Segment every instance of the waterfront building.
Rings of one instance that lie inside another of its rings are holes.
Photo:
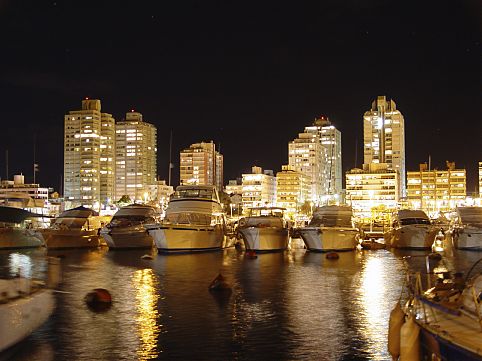
[[[170,197],[174,192],[173,186],[167,185],[166,180],[158,180],[152,185],[148,185],[148,192],[147,197],[148,201],[155,202],[157,204],[163,209],[167,208],[168,202],[169,204]]]
[[[346,200],[352,207],[354,211],[369,217],[373,207],[382,207],[387,210],[396,210],[399,200],[399,171],[389,168],[388,164],[384,163],[363,164],[363,169],[355,168],[346,173]]]
[[[243,212],[247,213],[248,209],[253,207],[272,206],[276,206],[276,178],[274,175],[272,170],[264,170],[260,167],[254,166],[252,168],[252,173],[246,174],[242,174],[242,194]]]
[[[25,184],[24,180],[24,175],[20,174],[21,175],[14,175],[14,180],[3,180],[0,185],[0,204],[6,206],[29,209],[35,213],[35,209],[42,209],[47,206],[47,204],[49,197],[50,188],[42,187],[38,184]]]
[[[216,149],[214,142],[212,141],[192,144],[190,147],[185,149],[180,152],[180,184],[215,185],[218,190],[222,190],[223,184],[223,157]]]
[[[225,187],[225,192],[229,195],[230,199],[230,216],[236,215],[240,215],[242,207],[242,178],[233,180],[229,180],[228,183]]]
[[[307,202],[311,203],[311,179],[303,173],[296,171],[289,165],[283,165],[282,170],[276,174],[277,186],[277,206],[286,208],[286,214],[293,218],[299,211],[304,203]]]
[[[430,215],[445,211],[453,210],[456,206],[464,203],[466,199],[466,169],[455,169],[455,162],[446,162],[447,170],[429,169],[426,163],[420,164],[419,171],[411,171],[407,172],[407,200],[411,208],[416,209],[421,209]]]
[[[100,209],[100,204],[107,203],[112,199],[114,187],[114,157],[113,152],[115,141],[113,134],[114,120],[111,114],[101,112],[101,100],[85,98],[82,102],[81,110],[69,111],[64,118],[64,198],[74,206],[81,205],[92,208]]]
[[[396,109],[396,104],[393,100],[389,100],[384,96],[379,96],[373,102],[370,110],[364,113],[363,121],[364,125],[364,164],[377,163],[386,163],[389,169],[397,171],[400,175],[400,196],[405,196],[405,179],[406,175],[405,168],[405,146],[404,123],[404,118],[400,111]]]
[[[148,196],[150,187],[156,184],[157,174],[157,130],[155,126],[149,123],[144,121],[141,113],[133,111],[126,113],[125,120],[119,121],[116,126],[115,163],[115,199],[118,200],[124,196],[128,196],[132,202],[145,202]]]

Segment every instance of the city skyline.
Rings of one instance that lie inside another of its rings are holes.
[[[477,185],[477,166],[482,156],[480,143],[480,45],[477,32],[476,2],[465,1],[455,4],[432,2],[421,4],[409,3],[388,5],[375,1],[360,5],[348,2],[342,5],[333,2],[294,6],[260,4],[256,7],[221,4],[200,6],[195,3],[159,5],[84,6],[63,2],[6,2],[0,5],[0,28],[8,37],[4,43],[5,55],[1,60],[0,94],[4,103],[0,155],[0,177],[6,177],[5,150],[9,150],[9,176],[22,172],[27,178],[32,178],[34,134],[37,139],[36,159],[39,164],[38,182],[58,188],[62,171],[63,115],[87,96],[101,100],[105,111],[112,114],[117,121],[133,107],[158,128],[158,173],[161,179],[167,179],[169,163],[169,135],[173,130],[173,184],[178,184],[180,150],[194,143],[213,140],[225,158],[225,182],[249,171],[253,165],[279,172],[288,159],[286,145],[316,117],[325,114],[342,133],[343,172],[363,164],[363,115],[377,96],[384,95],[396,102],[405,119],[406,170],[414,170],[431,155],[432,165],[443,169],[446,160],[455,161],[458,167],[467,169],[467,192],[472,193]],[[276,137],[266,142],[266,133],[275,133]],[[123,29],[119,27],[122,21],[131,23]],[[105,23],[90,26],[104,17]],[[93,18],[81,21],[87,13]]]

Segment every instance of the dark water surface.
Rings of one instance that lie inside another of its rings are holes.
[[[81,250],[50,252],[49,255],[62,255],[63,284],[58,288],[66,293],[57,293],[57,309],[48,322],[18,346],[11,359],[20,360],[145,360],[152,359],[175,360],[391,360],[386,348],[389,313],[400,296],[404,277],[402,255],[424,255],[420,252],[359,251],[340,253],[339,260],[328,260],[324,254],[295,250],[278,253],[259,254],[256,260],[245,258],[244,253],[233,249],[212,253],[169,255],[153,254],[153,260],[140,259],[147,251],[108,251],[104,249],[92,251]],[[45,272],[45,250],[0,253],[0,267],[14,275],[18,270],[27,275]],[[82,298],[93,288],[106,288],[111,292],[114,302],[112,308],[104,313],[94,313],[87,308]],[[482,254],[460,251],[447,260],[448,267],[466,271]],[[207,286],[220,271],[232,286],[232,293],[227,295],[210,293]],[[423,257],[411,260],[413,266],[423,268]]]

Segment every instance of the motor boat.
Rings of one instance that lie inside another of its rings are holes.
[[[249,215],[240,219],[238,223],[237,232],[242,237],[246,251],[279,251],[287,249],[290,237],[289,232],[290,224],[284,217],[284,208],[278,207],[256,207],[249,209]]]
[[[313,251],[325,252],[330,251],[343,251],[354,250],[358,244],[360,235],[359,230],[354,227],[352,218],[353,216],[351,207],[347,206],[323,206],[318,208],[314,211],[312,219],[307,227],[298,228],[298,231],[302,238],[308,250]]]
[[[171,197],[163,221],[158,223],[143,225],[153,240],[159,252],[179,252],[219,250],[226,246],[226,217],[219,199],[218,192],[214,186],[206,185],[181,185],[176,188],[176,192]]]
[[[60,263],[58,258],[49,258],[49,264],[48,268],[49,278],[47,285],[44,281],[21,277],[5,278],[0,279],[0,355],[5,351],[27,337],[44,323],[54,311],[55,307],[55,297],[53,293],[53,288],[55,288],[60,278]]]
[[[72,248],[95,248],[100,246],[100,230],[107,221],[107,217],[100,217],[99,214],[91,209],[81,206],[63,212],[57,217],[49,228],[41,229],[40,232],[47,248],[49,249]]]
[[[0,209],[0,249],[9,249],[34,248],[43,246],[42,238],[35,226],[35,222],[33,220],[42,216],[19,208],[2,206]]]
[[[439,229],[433,226],[432,225],[429,218],[423,210],[411,210],[405,209],[397,211],[394,215],[391,228],[384,234],[385,243],[387,247],[397,248],[418,249],[430,249],[439,230]]]
[[[132,204],[119,209],[114,215],[111,221],[104,227],[100,230],[100,234],[107,244],[110,249],[148,248],[153,247],[153,239],[144,228],[144,224],[152,224],[160,221],[160,211],[156,208],[148,205],[138,204]]]
[[[470,277],[473,266],[465,277],[460,273],[451,274],[450,272],[430,273],[436,279],[429,278],[426,282],[420,272],[407,276],[408,288],[408,300],[403,308],[398,306],[391,313],[389,325],[389,351],[394,359],[417,360],[482,360],[482,332],[479,296],[482,292],[482,274]],[[429,260],[427,256],[427,265]]]
[[[458,249],[482,250],[482,207],[457,207],[456,212],[457,212],[457,216],[454,222],[451,226],[449,232],[451,236],[454,247]]]

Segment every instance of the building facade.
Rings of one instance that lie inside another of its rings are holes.
[[[300,172],[298,172],[288,165],[283,165],[282,170],[276,174],[277,186],[277,206],[286,208],[286,214],[293,219],[305,202],[311,202],[310,196],[311,192],[311,181],[308,176]]]
[[[392,169],[396,171],[400,174],[400,187],[399,185],[400,196],[405,196],[405,180],[406,176],[405,169],[405,143],[404,118],[400,111],[396,109],[396,103],[392,100],[387,100],[385,96],[378,96],[376,100],[372,103],[371,109],[365,113],[363,118],[364,130],[364,164],[377,163],[384,163],[388,165],[388,169]]]
[[[74,206],[79,205],[100,209],[100,205],[107,202],[113,197],[114,181],[113,173],[114,165],[114,156],[112,152],[115,140],[112,135],[114,120],[111,114],[101,112],[101,101],[96,99],[83,99],[81,110],[69,111],[64,118],[64,198]]]
[[[276,206],[276,196],[277,192],[276,185],[276,178],[271,170],[265,170],[263,171],[261,167],[253,166],[252,169],[252,173],[246,174],[242,174],[242,194],[243,212],[246,214],[250,208],[255,207],[272,206]]]
[[[355,212],[369,216],[373,208],[381,206],[388,210],[396,210],[399,200],[399,175],[398,171],[389,168],[387,164],[383,163],[372,163],[370,164],[364,164],[362,169],[355,168],[346,173],[346,201],[350,204]]]
[[[331,123],[327,117],[321,116],[322,117],[316,118],[313,125],[317,127],[320,134],[320,140],[323,146],[326,150],[327,165],[325,169],[324,175],[327,180],[327,195],[340,195],[342,191],[342,157],[341,136],[341,132]]]
[[[141,113],[133,111],[126,113],[126,119],[118,122],[116,126],[115,149],[115,199],[118,200],[124,196],[128,196],[134,202],[145,202],[148,197],[150,187],[156,184],[157,174],[157,130],[155,126],[144,121]]]
[[[192,144],[190,147],[185,149],[180,152],[180,184],[215,185],[219,191],[223,189],[223,157],[216,149],[214,142],[212,141]]]
[[[411,171],[407,172],[407,200],[411,208],[424,210],[428,214],[432,215],[437,213],[454,209],[457,205],[461,205],[466,199],[466,169],[456,169],[454,162],[447,162],[447,170],[429,169],[426,163],[420,165],[419,171]]]
[[[479,162],[478,165],[478,170],[479,188],[479,198],[482,198],[482,162]]]

